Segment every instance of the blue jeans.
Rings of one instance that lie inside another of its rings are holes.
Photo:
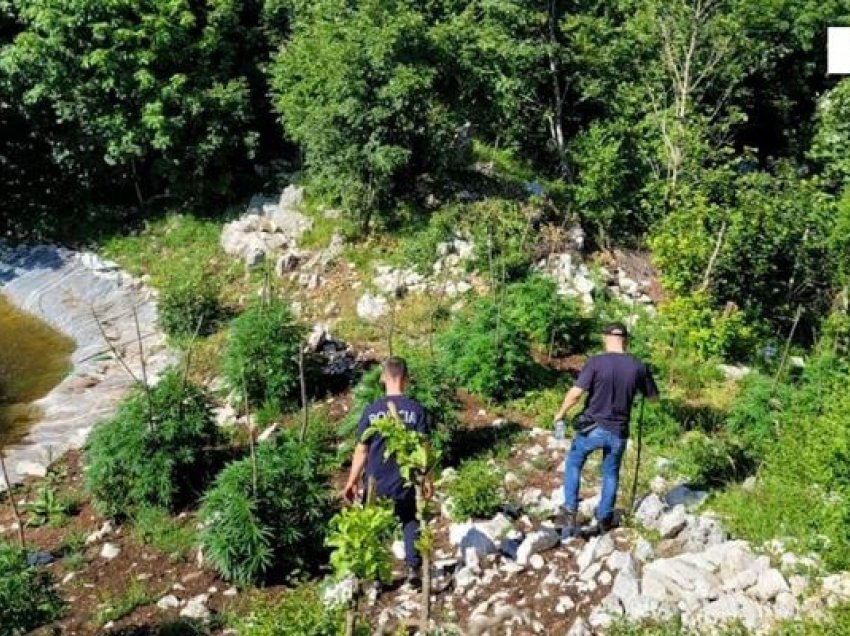
[[[564,480],[565,508],[572,512],[577,511],[581,477],[581,473],[588,456],[594,451],[602,449],[603,454],[601,469],[602,477],[602,490],[599,504],[596,511],[596,519],[601,520],[610,519],[613,514],[619,480],[619,473],[627,442],[616,434],[599,426],[586,435],[575,435],[566,462]]]

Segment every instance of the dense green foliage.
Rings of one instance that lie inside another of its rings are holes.
[[[732,489],[720,498],[718,505],[728,516],[733,530],[753,540],[767,540],[776,536],[791,537],[801,548],[822,552],[828,567],[846,568],[850,560],[846,549],[850,492],[848,469],[848,434],[846,416],[850,401],[844,387],[850,376],[846,361],[823,355],[812,359],[798,385],[786,389],[773,399],[780,400],[781,408],[771,407],[771,418],[775,424],[776,442],[763,449],[765,457],[754,491]]]
[[[590,342],[593,333],[594,321],[583,314],[579,300],[558,295],[556,284],[551,279],[536,275],[508,287],[504,292],[506,308],[505,313],[509,321],[524,330],[535,344],[551,354],[577,353],[586,349]]]
[[[208,335],[216,330],[217,320],[222,312],[219,300],[219,291],[210,276],[201,275],[181,279],[175,277],[162,289],[157,306],[160,326],[170,337],[185,338],[197,333],[201,336]]]
[[[47,573],[27,565],[26,554],[20,549],[0,540],[0,636],[18,636],[59,618],[63,612],[64,604],[53,588],[52,577]]]
[[[444,370],[462,386],[471,392],[495,400],[516,396],[533,381],[536,369],[531,355],[530,342],[527,333],[511,320],[509,315],[499,305],[483,298],[461,313],[437,339],[438,359]]]
[[[199,538],[206,556],[223,578],[243,584],[261,581],[274,573],[288,575],[298,568],[313,566],[320,553],[325,525],[329,516],[329,455],[323,438],[311,435],[303,442],[287,430],[275,440],[258,445],[255,464],[249,456],[231,463],[220,472],[213,485],[204,495],[200,515],[205,524]]]
[[[351,575],[362,581],[380,581],[388,584],[392,579],[392,566],[393,556],[390,547],[390,542],[399,524],[390,503],[379,502],[362,506],[354,506],[345,508],[332,518],[326,544],[332,548],[331,563],[335,575],[339,580]]]
[[[456,474],[447,484],[448,493],[451,499],[451,510],[453,518],[460,521],[472,518],[488,518],[493,516],[500,508],[504,502],[504,496],[502,491],[503,477],[503,472],[492,464],[492,460],[484,458],[466,460],[459,467]]]
[[[373,209],[388,209],[393,196],[402,192],[402,179],[431,168],[439,168],[452,133],[450,115],[440,103],[435,86],[437,71],[429,62],[435,55],[424,17],[404,0],[368,0],[354,4],[341,0],[322,0],[308,4],[295,24],[294,35],[271,66],[272,82],[285,129],[304,148],[306,164],[320,188],[360,215],[365,226]]]
[[[302,636],[306,634],[313,636],[337,636],[342,632],[343,612],[328,609],[323,604],[316,586],[311,583],[287,590],[277,601],[270,601],[259,597],[252,601],[244,616],[239,617],[232,626],[241,634],[248,636]]]
[[[270,403],[284,409],[295,402],[296,389],[299,385],[299,351],[304,345],[304,329],[295,320],[287,304],[278,298],[265,302],[258,301],[232,321],[228,342],[222,360],[222,374],[240,401],[244,395],[254,407]]]
[[[202,489],[212,467],[212,458],[215,448],[222,440],[212,417],[210,399],[201,389],[186,381],[181,370],[172,368],[163,375],[158,384],[148,391],[138,387],[123,401],[114,419],[94,426],[85,448],[86,473],[85,483],[97,506],[104,514],[121,517],[129,515],[137,508],[148,504],[173,509],[187,502]]]

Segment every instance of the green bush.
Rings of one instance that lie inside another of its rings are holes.
[[[758,373],[750,373],[741,382],[740,391],[733,400],[729,408],[726,424],[729,431],[741,439],[753,460],[762,460],[774,441],[782,415],[783,403],[786,398],[788,387],[783,383],[778,384],[775,392],[773,379]]]
[[[161,291],[158,302],[159,326],[170,336],[176,338],[187,338],[197,331],[199,335],[208,335],[215,332],[223,312],[219,299],[219,289],[211,276],[200,274],[186,277],[178,276],[171,277]]]
[[[204,391],[190,383],[184,383],[183,373],[173,367],[165,373],[157,385],[150,389],[149,397],[143,389],[137,388],[124,400],[113,420],[95,426],[85,447],[86,473],[86,486],[100,512],[112,516],[127,516],[140,506],[151,505],[172,509],[186,502],[202,489],[211,467],[210,448],[220,443],[221,437],[211,414],[212,403]]]
[[[583,350],[589,345],[594,329],[594,321],[583,314],[579,301],[559,295],[555,281],[541,275],[534,275],[521,282],[508,286],[505,292],[506,308],[506,315],[511,322],[527,333],[535,344],[555,354],[571,353]]]
[[[243,584],[261,581],[274,571],[285,574],[302,567],[313,565],[323,543],[323,531],[330,512],[329,454],[318,439],[310,437],[302,444],[291,431],[285,431],[276,440],[259,445],[256,454],[256,469],[250,457],[233,462],[221,471],[210,490],[204,495],[200,516],[205,525],[200,534],[200,541],[206,556],[223,578]]]
[[[677,469],[690,483],[701,486],[715,486],[744,477],[752,467],[742,442],[727,434],[719,434],[710,437],[701,431],[690,431],[682,437],[675,451]]]
[[[482,299],[462,313],[437,340],[438,360],[447,373],[462,386],[471,392],[492,399],[499,400],[516,396],[533,383],[538,370],[532,358],[528,336],[521,328],[511,321],[508,315],[489,300]]]
[[[232,321],[229,339],[222,358],[222,373],[231,389],[240,397],[245,393],[252,405],[259,406],[277,403],[282,409],[297,403],[296,395],[299,384],[298,360],[299,350],[303,345],[305,334],[303,327],[296,322],[285,301],[274,299],[267,303],[257,302]]]
[[[233,625],[239,634],[246,636],[338,636],[342,631],[344,618],[341,611],[326,608],[323,604],[316,586],[311,584],[306,584],[287,590],[279,599],[271,600],[258,597],[254,598]]]
[[[377,504],[345,507],[331,519],[327,545],[333,549],[330,559],[336,578],[341,580],[351,575],[362,581],[380,581],[384,583],[390,583],[392,579],[392,567],[393,557],[390,542],[398,527],[398,522],[391,505]]]
[[[842,569],[850,565],[850,555],[846,548],[850,535],[850,432],[846,424],[850,398],[845,388],[850,375],[841,361],[833,360],[828,357],[811,359],[800,386],[789,390],[784,409],[776,413],[776,442],[768,445],[754,490],[734,488],[718,496],[715,506],[723,513],[731,532],[759,543],[780,536],[795,540],[803,551],[814,550],[821,553],[828,568]]]
[[[481,458],[467,460],[461,464],[455,477],[447,485],[447,490],[452,502],[452,516],[458,521],[470,518],[490,518],[498,511],[504,502],[503,497],[503,472],[492,464],[490,460]]]
[[[0,539],[0,636],[16,636],[25,634],[36,628],[59,618],[63,612],[64,604],[53,588],[53,581],[49,574],[27,565],[25,552],[5,542]]]

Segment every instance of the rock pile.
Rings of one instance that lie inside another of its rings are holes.
[[[251,268],[263,263],[271,254],[282,253],[278,262],[278,269],[281,262],[297,264],[301,257],[297,250],[298,239],[312,227],[313,220],[299,212],[304,196],[303,189],[288,185],[276,203],[264,197],[256,196],[252,199],[244,216],[224,226],[221,236],[221,246],[227,254],[240,258]]]
[[[396,267],[384,264],[377,265],[371,285],[375,292],[367,292],[362,295],[357,304],[357,313],[360,318],[374,322],[384,317],[389,311],[389,298],[400,298],[409,293],[429,293],[448,298],[461,296],[472,290],[479,283],[474,275],[465,271],[465,264],[473,258],[475,246],[473,242],[461,237],[456,237],[449,241],[438,243],[437,248],[437,258],[430,273],[424,275],[412,268],[406,267]]]

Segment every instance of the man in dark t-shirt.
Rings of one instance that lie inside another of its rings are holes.
[[[564,537],[572,536],[577,528],[577,513],[581,474],[588,455],[596,450],[602,450],[603,458],[601,467],[603,484],[596,516],[600,527],[604,532],[613,526],[614,508],[619,481],[619,472],[628,437],[631,411],[635,396],[639,392],[649,399],[657,398],[658,390],[650,370],[644,363],[626,352],[628,337],[627,328],[621,323],[611,323],[603,329],[604,353],[590,357],[583,367],[574,385],[567,394],[554,420],[560,420],[574,407],[586,392],[587,397],[584,409],[579,418],[584,430],[576,433],[565,466],[564,486],[565,502]]]
[[[366,482],[373,479],[377,496],[392,500],[396,514],[402,526],[404,541],[408,583],[415,587],[420,584],[422,559],[416,547],[420,529],[416,513],[417,507],[415,487],[405,483],[395,458],[385,456],[386,445],[384,439],[378,432],[364,439],[364,435],[374,421],[391,416],[390,403],[394,405],[397,414],[407,428],[426,435],[431,433],[427,414],[423,406],[405,394],[408,382],[408,373],[406,363],[402,358],[390,357],[383,363],[381,379],[386,389],[386,396],[368,405],[361,416],[356,433],[357,441],[349,477],[342,494],[344,500],[350,503],[355,500],[362,475]],[[432,493],[431,481],[427,478],[423,482],[423,496],[430,498]]]

